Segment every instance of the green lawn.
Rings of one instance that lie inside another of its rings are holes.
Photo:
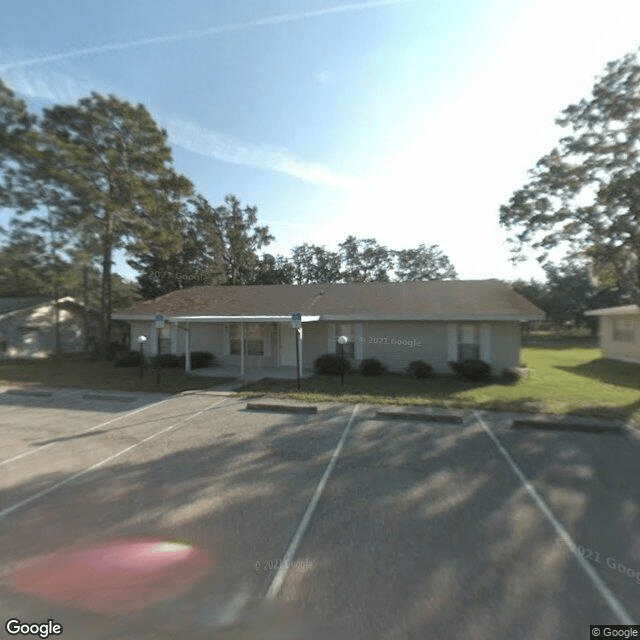
[[[371,378],[353,374],[346,374],[343,388],[338,376],[316,376],[301,383],[302,389],[298,393],[295,381],[265,380],[245,386],[239,392],[248,397],[263,395],[307,401],[331,401],[410,405],[428,405],[457,408],[473,407],[494,410],[533,412],[543,412],[617,418],[631,418],[640,425],[640,366],[602,359],[598,349],[582,346],[578,343],[543,343],[521,349],[521,358],[530,370],[529,377],[511,385],[497,382],[474,383],[442,376],[420,381],[397,375],[387,375]]]
[[[143,379],[140,379],[140,367],[115,367],[112,362],[104,362],[87,360],[82,357],[67,356],[57,360],[53,358],[33,360],[22,360],[0,361],[0,385],[13,385],[17,386],[39,384],[54,387],[73,387],[105,390],[157,392],[171,394],[193,389],[205,389],[228,382],[230,378],[208,378],[186,375],[182,369],[162,369],[158,385],[155,371],[145,367]]]

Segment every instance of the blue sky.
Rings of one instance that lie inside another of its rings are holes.
[[[215,0],[113,0],[107,3],[88,0],[7,0],[0,25],[0,76],[35,112],[54,103],[73,103],[93,90],[144,103],[158,123],[167,129],[177,170],[187,175],[215,207],[231,192],[245,204],[258,206],[258,223],[268,225],[276,240],[266,251],[288,255],[291,247],[308,241],[334,250],[347,236],[372,237],[394,250],[436,243],[450,257],[461,278],[544,278],[534,259],[516,267],[510,264],[506,236],[498,224],[499,207],[526,179],[526,173],[562,134],[553,120],[565,106],[586,96],[607,62],[639,47],[640,6],[636,0],[609,0],[606,4],[579,0],[385,0],[351,2],[336,0],[253,0],[244,2]],[[114,270],[129,278],[136,276],[119,254]],[[10,215],[4,211],[0,221],[5,227]]]

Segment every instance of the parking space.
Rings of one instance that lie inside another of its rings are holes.
[[[0,570],[5,578],[30,559],[79,542],[130,536],[149,536],[185,540],[206,552],[212,560],[198,581],[181,596],[116,620],[29,598],[4,588],[2,618],[19,615],[66,622],[64,638],[121,638],[135,628],[138,638],[231,638],[233,619],[245,620],[278,582],[275,599],[307,620],[331,622],[331,637],[370,640],[386,638],[587,638],[590,624],[640,619],[640,509],[637,441],[627,436],[511,429],[512,415],[466,411],[461,422],[390,418],[367,405],[320,404],[317,413],[254,412],[240,398],[200,392],[172,397],[137,398],[135,407],[75,409],[81,398],[70,393],[68,407],[59,399],[3,401],[2,431],[10,445],[0,467],[0,537],[3,553]],[[264,620],[242,637],[268,637]]]

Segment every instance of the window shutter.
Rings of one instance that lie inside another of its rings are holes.
[[[354,343],[354,356],[356,360],[363,360],[363,323],[355,323],[354,337],[353,335]]]
[[[480,327],[480,359],[489,364],[491,364],[491,334],[492,328],[491,324],[486,323],[482,323]]]
[[[335,324],[330,322],[327,326],[327,353],[336,353],[336,339]]]
[[[456,323],[449,323],[447,326],[447,361],[449,362],[458,360],[458,329]]]

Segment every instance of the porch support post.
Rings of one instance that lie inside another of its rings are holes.
[[[244,377],[245,371],[245,351],[244,328],[244,324],[242,321],[240,324],[240,331],[241,353],[241,377]]]
[[[191,372],[191,355],[190,357],[191,350],[190,327],[190,323],[187,322],[186,328],[185,341],[185,372]]]
[[[277,368],[280,368],[281,364],[280,347],[280,343],[281,323],[277,323],[276,326],[277,330],[276,331],[276,342],[277,364]]]

